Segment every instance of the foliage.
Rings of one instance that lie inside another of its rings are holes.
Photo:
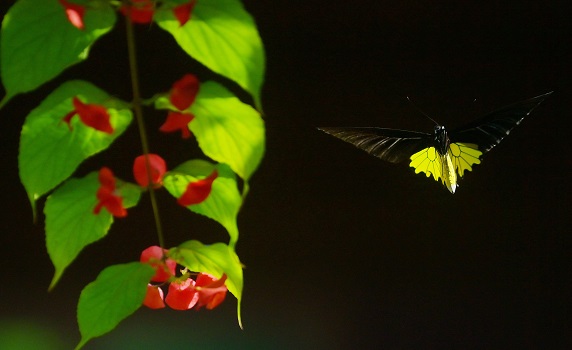
[[[166,305],[176,309],[202,308],[213,309],[224,300],[227,289],[237,300],[238,321],[241,327],[240,305],[243,285],[242,265],[234,248],[239,237],[237,217],[249,187],[249,182],[264,154],[265,136],[260,92],[264,76],[265,63],[263,46],[253,19],[238,0],[17,0],[4,17],[0,34],[0,75],[6,94],[0,102],[0,108],[19,94],[31,91],[55,78],[67,68],[87,59],[91,48],[101,37],[114,33],[117,22],[126,22],[131,79],[133,94],[131,101],[117,97],[116,91],[107,91],[86,81],[76,80],[63,82],[26,116],[22,128],[18,159],[20,179],[28,195],[35,218],[38,200],[46,197],[44,212],[47,250],[56,270],[49,288],[54,288],[67,268],[84,248],[108,235],[114,220],[128,220],[129,209],[137,205],[141,195],[149,195],[153,206],[157,229],[158,244],[143,251],[140,261],[108,266],[95,280],[84,288],[79,299],[77,314],[81,337],[78,349],[90,340],[112,330],[142,305],[160,309]],[[170,34],[182,50],[209,69],[242,87],[252,98],[253,106],[243,102],[221,84],[214,81],[199,81],[194,74],[186,74],[173,84],[169,91],[158,91],[152,98],[144,99],[139,93],[133,26],[154,24]],[[193,240],[168,248],[164,246],[155,192],[164,188],[185,208],[219,222],[229,233],[229,241],[206,244]],[[150,152],[142,110],[151,106],[165,113],[166,120],[159,130],[163,132],[180,131],[183,139],[195,137],[201,150],[211,160],[191,159],[169,170],[162,156]],[[105,165],[81,178],[71,177],[86,159],[106,150],[117,140],[136,126],[139,130],[144,155],[133,155],[133,183],[119,178]]]

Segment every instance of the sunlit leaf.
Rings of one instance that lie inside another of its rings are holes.
[[[67,181],[47,198],[44,210],[46,218],[46,244],[49,256],[55,268],[55,273],[50,285],[50,289],[54,287],[66,268],[70,265],[84,247],[104,237],[107,233],[113,221],[112,215],[104,208],[97,216],[93,212],[97,202],[96,193],[100,185],[97,172],[93,172],[83,178],[78,179],[73,178]],[[123,207],[128,208],[136,205],[139,199],[141,191],[138,186],[117,180],[117,190],[123,199]]]
[[[194,7],[191,18],[185,25],[181,26],[170,7],[158,11],[154,18],[161,28],[171,33],[181,48],[192,57],[213,71],[234,81],[252,95],[259,110],[261,109],[260,91],[263,81],[265,66],[264,49],[253,18],[244,8],[240,0],[219,0],[215,1],[198,1]]]
[[[84,20],[85,28],[81,30],[73,26],[66,16],[64,7],[56,0],[18,0],[5,15],[2,23],[0,59],[0,74],[8,96],[33,90],[47,81],[55,77],[68,67],[86,59],[90,48],[97,39],[106,33],[114,26],[116,15],[112,8],[104,2],[90,2],[86,9]]]
[[[125,131],[132,120],[132,114],[125,104],[111,98],[108,94],[87,82],[81,81],[70,81],[62,85],[53,92],[36,108],[27,116],[22,129],[20,142],[19,165],[20,178],[32,203],[38,198],[52,189],[71,175],[81,163],[85,159],[109,147],[114,140]],[[114,131],[111,135],[83,125],[77,116],[71,120],[72,131],[62,119],[73,109],[72,100],[73,96],[78,96],[85,102],[99,104],[107,108]]]
[[[200,89],[195,101],[188,110],[194,115],[194,119],[189,123],[189,127],[195,136],[201,149],[205,155],[218,162],[228,164],[231,168],[235,172],[247,182],[259,165],[264,154],[265,142],[265,131],[263,121],[259,113],[249,105],[243,103],[230,92],[218,83],[208,81],[201,84]],[[155,103],[156,109],[174,109],[166,96],[160,96]]]
[[[238,238],[237,216],[242,202],[242,199],[238,190],[235,176],[228,166],[223,164],[214,165],[204,160],[190,160],[178,166],[166,174],[163,180],[164,187],[175,197],[178,198],[184,193],[189,183],[206,177],[211,174],[213,170],[217,170],[218,176],[213,183],[211,193],[204,202],[194,205],[186,207],[194,212],[208,217],[218,222],[227,229],[230,237],[230,245],[234,246]]]
[[[186,267],[191,271],[208,273],[219,279],[224,272],[228,278],[226,282],[228,289],[237,299],[238,306],[237,310],[239,323],[242,328],[240,311],[243,283],[242,265],[233,248],[222,243],[217,243],[209,245],[205,245],[198,241],[194,240],[190,240],[183,243],[177,247],[170,250],[169,255],[178,263]]]
[[[145,296],[148,282],[156,271],[149,265],[137,262],[127,263],[128,264],[113,265],[106,268],[100,273],[96,280],[85,287],[80,296],[77,309],[77,318],[81,335],[81,340],[76,349],[80,348],[91,339],[102,335],[112,330],[123,320],[133,313],[141,306]]]

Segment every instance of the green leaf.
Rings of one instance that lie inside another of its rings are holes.
[[[72,25],[66,16],[64,7],[56,0],[18,0],[10,9],[3,19],[1,32],[0,69],[0,74],[8,96],[13,96],[19,93],[30,91],[60,74],[66,68],[87,58],[90,48],[95,41],[110,30],[114,25],[116,18],[115,12],[109,5],[101,1],[87,7],[84,18],[85,28],[80,30]]]
[[[218,171],[218,176],[213,183],[211,193],[204,202],[194,205],[186,207],[194,212],[210,218],[220,223],[228,231],[230,238],[230,245],[234,246],[238,238],[237,216],[242,202],[242,199],[238,190],[235,176],[228,166],[224,164],[215,165],[203,160],[191,160],[182,164],[170,171],[164,176],[163,183],[165,187],[175,198],[179,198],[185,191],[189,183],[206,177],[211,174],[214,169]]]
[[[55,187],[71,175],[81,163],[85,159],[109,147],[116,138],[124,132],[132,120],[132,114],[125,104],[112,98],[108,94],[89,83],[84,81],[71,81],[63,84],[53,92],[36,108],[27,116],[22,129],[20,142],[19,163],[20,178],[33,205],[37,199]],[[73,130],[61,119],[73,110],[72,100],[73,96],[79,96],[83,102],[99,104],[107,108],[111,123],[115,130],[111,135],[94,129],[85,125],[80,121],[78,116],[73,117],[71,123]]]
[[[249,105],[243,103],[230,92],[218,83],[209,81],[201,83],[198,95],[189,110],[195,117],[189,126],[196,138],[201,149],[205,155],[218,162],[228,164],[234,172],[247,181],[255,171],[261,162],[264,152],[265,136],[264,123],[259,113]],[[170,103],[168,97],[164,95],[155,100],[155,109],[175,109]]]
[[[245,10],[240,0],[219,0],[215,1],[197,1],[190,20],[182,27],[174,16],[172,10],[168,8],[158,10],[154,18],[160,27],[172,34],[179,45],[186,53],[213,71],[234,81],[251,94],[258,109],[261,110],[261,99],[260,94],[264,76],[265,64],[264,48],[253,18]]]
[[[44,210],[46,218],[46,243],[49,256],[55,268],[55,273],[49,288],[53,288],[67,267],[77,256],[84,247],[104,237],[107,233],[113,221],[113,217],[105,208],[97,215],[93,214],[93,210],[97,203],[96,193],[100,185],[97,172],[93,172],[80,179],[70,179],[50,195],[47,199]],[[119,195],[123,197],[123,205],[127,208],[135,206],[139,200],[141,191],[138,186],[117,180],[116,184]]]
[[[80,348],[93,338],[100,336],[112,330],[123,320],[133,313],[141,306],[146,294],[147,284],[156,271],[149,265],[137,262],[109,266],[102,271],[94,282],[87,285],[81,293],[77,309],[77,318],[82,339],[75,349]]]
[[[228,289],[237,299],[238,307],[237,305],[238,323],[242,329],[242,324],[240,311],[240,307],[242,295],[243,283],[242,265],[233,248],[222,243],[217,243],[209,245],[205,245],[198,241],[194,240],[190,240],[183,243],[169,251],[169,256],[177,262],[192,271],[209,273],[219,279],[223,273],[228,277],[226,284]]]

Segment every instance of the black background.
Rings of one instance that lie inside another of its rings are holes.
[[[571,68],[569,12],[555,1],[521,1],[517,3],[470,1],[307,1],[245,1],[245,7],[253,14],[266,47],[267,69],[263,98],[267,135],[266,157],[252,181],[252,189],[240,216],[238,253],[246,267],[243,306],[244,331],[237,327],[233,297],[215,311],[186,312],[141,310],[122,323],[114,332],[90,342],[86,349],[211,348],[332,349],[367,348],[544,348],[572,348],[570,313],[571,288],[570,185]],[[107,238],[86,248],[64,275],[54,292],[45,292],[54,272],[44,247],[43,224],[32,224],[29,205],[17,172],[18,135],[26,114],[63,81],[76,78],[86,79],[127,101],[131,96],[122,19],[113,32],[96,43],[88,61],[71,68],[39,90],[14,98],[0,113],[2,176],[0,232],[2,265],[0,308],[0,343],[18,339],[18,330],[39,349],[71,347],[80,340],[74,312],[80,290],[108,265],[137,260],[141,249],[156,243],[148,197],[123,220],[117,220]],[[315,126],[377,126],[432,131],[432,124],[405,99],[408,95],[429,115],[448,127],[459,126],[495,108],[554,90],[554,94],[464,177],[455,195],[406,166],[388,164],[316,130]],[[179,50],[171,36],[154,26],[137,28],[143,95],[168,90],[172,82],[189,71],[236,87],[200,67]],[[158,195],[169,247],[191,238],[210,242],[226,240],[225,231],[215,223],[180,209],[163,191]],[[108,164],[121,177],[130,179],[132,159],[141,153],[135,125],[107,151],[81,165],[78,176]],[[198,155],[194,142],[156,132],[165,115],[147,109],[152,149],[173,166]],[[5,14],[10,3],[3,1],[1,11]]]

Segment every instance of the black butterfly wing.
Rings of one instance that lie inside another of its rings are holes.
[[[410,156],[418,151],[431,145],[432,135],[427,133],[411,131],[393,129],[370,127],[322,127],[317,128],[344,141],[348,142],[372,155],[393,163],[397,163],[409,159]]]
[[[540,104],[540,103],[553,92],[549,93],[510,105],[490,113],[483,117],[462,127],[453,130],[448,133],[451,142],[460,142],[477,144],[481,152],[486,153],[498,144],[505,137],[509,134],[512,129],[516,126]]]

